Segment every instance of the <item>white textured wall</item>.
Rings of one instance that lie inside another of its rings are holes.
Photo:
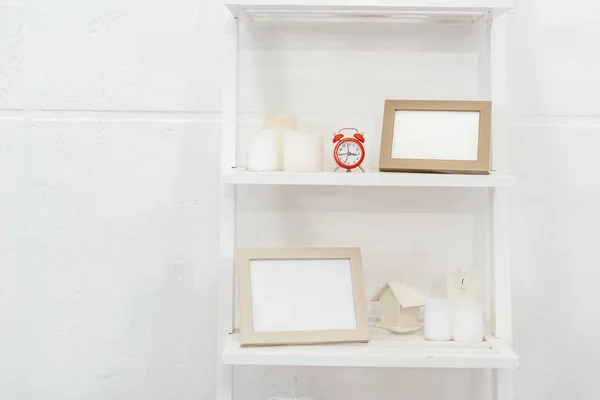
[[[220,9],[214,0],[141,1],[0,0],[0,399],[178,399],[213,399],[215,386],[217,221],[219,176],[218,155],[220,92]],[[511,136],[512,168],[520,181],[512,196],[515,340],[523,365],[517,373],[517,399],[550,400],[594,398],[600,324],[596,243],[600,240],[600,177],[596,161],[600,138],[600,113],[597,102],[600,34],[595,18],[600,8],[595,1],[522,0],[509,18],[509,89],[514,108]],[[375,156],[383,98],[475,98],[477,94],[475,42],[468,29],[384,26],[379,28],[331,28],[312,33],[301,27],[286,28],[278,37],[261,28],[242,32],[240,141],[259,124],[265,111],[296,111],[304,128],[327,132],[345,125],[357,125],[366,131],[370,154]],[[434,275],[461,266],[479,273],[484,257],[482,192],[476,190],[328,188],[241,188],[240,245],[361,245],[372,284],[390,269],[423,285]],[[237,399],[260,400],[287,388],[288,377],[299,376],[302,387],[319,399],[410,398],[459,400],[480,389],[482,399],[490,396],[471,381],[479,375],[463,371],[261,368],[236,368]],[[343,240],[336,229],[360,228]],[[377,157],[368,157],[367,166],[376,167]]]

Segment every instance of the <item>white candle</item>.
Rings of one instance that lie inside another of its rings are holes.
[[[447,282],[448,298],[452,301],[466,300],[475,301],[479,298],[479,281],[462,270],[456,270],[452,275],[448,277]]]
[[[247,169],[250,171],[260,172],[271,171],[277,171],[277,165],[278,156],[277,147],[277,138],[275,130],[263,130],[263,131],[250,135],[248,150],[248,158]]]
[[[276,131],[277,139],[277,152],[278,156],[277,163],[277,170],[284,170],[284,150],[285,132],[297,130],[297,118],[295,115],[277,114],[270,114],[266,116],[264,124],[264,129],[272,129]]]
[[[284,156],[284,171],[291,172],[323,172],[324,166],[324,144],[322,136],[320,135],[297,131],[289,131],[285,133]]]
[[[464,300],[459,300],[454,305],[452,325],[453,329],[453,340],[457,342],[466,343],[478,343],[483,341],[483,310],[481,305],[478,301]]]
[[[439,341],[448,341],[452,339],[452,309],[451,304],[448,299],[430,298],[426,301],[424,313],[424,336],[426,340]]]

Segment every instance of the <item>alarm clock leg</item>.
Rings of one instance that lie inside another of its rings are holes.
[[[363,167],[359,165],[358,167],[364,174],[365,171]]]
[[[336,166],[336,169],[335,167],[334,172],[338,172],[337,171],[340,167],[341,166]]]

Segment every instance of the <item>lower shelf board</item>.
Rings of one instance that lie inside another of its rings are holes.
[[[240,347],[239,331],[229,335],[221,357],[222,363],[230,365],[328,366],[333,367],[372,367],[413,368],[517,368],[519,364],[519,357],[510,347],[501,340],[491,335],[487,335],[484,342],[477,344],[463,344],[450,341],[446,342],[438,342],[426,341],[421,333],[406,335],[397,335],[377,329],[372,330],[370,343],[293,346]]]

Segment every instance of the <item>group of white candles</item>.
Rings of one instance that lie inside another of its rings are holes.
[[[447,277],[447,298],[440,298],[432,297],[427,300],[425,305],[424,328],[424,336],[426,340],[441,341],[452,340],[463,343],[478,343],[483,341],[483,308],[479,300],[478,285],[470,276],[461,271],[456,271],[453,277]]]
[[[425,339],[435,341],[447,341],[452,340],[463,343],[478,343],[483,341],[483,312],[481,304],[477,301],[461,300],[457,301],[453,304],[447,299],[429,298],[426,303],[425,308],[424,335]]]
[[[297,130],[297,118],[292,115],[268,115],[265,121],[265,129],[251,135],[249,140],[247,170],[257,172],[282,171],[293,172],[322,172],[324,168],[324,143],[323,136]]]

